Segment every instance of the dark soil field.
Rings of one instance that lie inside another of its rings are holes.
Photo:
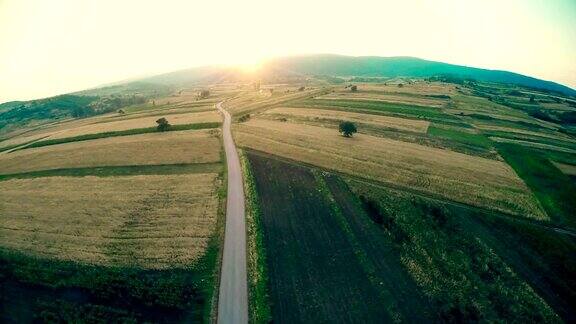
[[[273,322],[311,322],[316,321],[343,322],[385,322],[396,321],[417,322],[535,321],[541,322],[574,321],[575,282],[576,264],[564,256],[574,254],[576,243],[573,237],[532,221],[521,221],[480,209],[453,204],[371,183],[346,178],[252,151],[248,153],[259,197],[269,278]]]
[[[323,194],[317,190],[317,182],[313,173],[308,169],[249,154],[250,162],[253,168],[256,185],[260,199],[264,231],[264,239],[267,250],[273,321],[280,323],[311,322],[368,322],[391,321],[391,315],[382,305],[378,290],[373,284],[354,253],[354,247],[346,238],[346,234],[339,224],[331,209],[330,203]]]

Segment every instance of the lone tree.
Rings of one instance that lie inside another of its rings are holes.
[[[167,119],[163,117],[157,120],[156,119],[157,126],[157,130],[161,132],[168,131],[171,125],[169,123]]]
[[[350,85],[350,89],[352,92],[356,92],[357,90],[357,85],[352,85],[351,87]]]
[[[530,97],[529,101],[530,103],[534,103],[535,101],[535,96],[532,94]]]
[[[208,98],[210,94],[209,90],[201,90],[200,92],[199,90],[198,97],[202,99],[207,98]]]
[[[357,132],[357,128],[355,124],[349,121],[341,121],[339,125],[339,130],[341,134],[345,137],[352,137],[353,134]]]

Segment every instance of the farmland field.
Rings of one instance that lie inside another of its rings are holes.
[[[126,108],[124,113],[112,113],[88,118],[47,123],[5,135],[0,148],[0,234],[0,322],[95,322],[102,321],[125,322],[206,322],[213,317],[222,232],[224,173],[219,127],[221,119],[207,100],[201,103],[149,104]],[[157,132],[155,120],[164,116],[173,126],[170,132]]]
[[[248,156],[258,192],[269,279],[269,289],[273,321],[278,323],[326,320],[334,322],[361,321],[420,321],[531,320],[554,322],[559,320],[555,308],[567,319],[574,315],[566,301],[550,293],[550,283],[563,288],[564,294],[573,295],[574,287],[562,273],[549,269],[546,276],[538,273],[545,268],[537,264],[526,267],[536,252],[527,246],[521,256],[506,252],[505,244],[497,240],[502,237],[519,240],[524,239],[522,234],[507,232],[516,227],[508,223],[506,229],[494,231],[484,221],[498,224],[508,219],[487,215],[410,193],[345,178],[311,168],[283,161],[264,153],[249,152]],[[568,239],[557,246],[564,252],[574,246],[574,242]],[[538,290],[533,290],[529,284],[538,284]]]
[[[282,122],[254,119],[236,126],[237,141],[239,145],[301,161],[345,173],[431,193],[450,199],[488,208],[519,214],[526,218],[547,219],[538,203],[524,184],[509,166],[501,162],[405,142],[359,134],[351,140],[337,135],[333,130],[326,128]]]
[[[217,130],[201,130],[197,131],[182,131],[125,136],[78,142],[34,148],[18,151],[0,156],[0,169],[2,174],[25,172],[48,169],[104,166],[173,164],[184,163],[204,163],[220,161],[220,143]]]
[[[157,269],[181,266],[192,263],[202,255],[214,230],[218,203],[214,190],[218,187],[215,174],[158,175],[115,177],[51,177],[2,181],[3,189],[0,193],[0,199],[4,202],[0,207],[0,213],[5,216],[0,220],[0,246],[4,249],[11,249],[25,252],[31,255],[103,265],[132,266]]]
[[[296,118],[297,120],[327,122],[334,122],[342,120],[350,120],[365,125],[382,128],[421,133],[426,133],[430,123],[422,120],[416,120],[376,115],[372,115],[341,111],[322,109],[292,108],[275,108],[266,111],[264,116],[270,116],[275,119],[279,119],[283,118],[288,119]]]
[[[120,131],[138,128],[155,127],[156,125],[155,121],[160,117],[154,116],[152,117],[144,117],[97,123],[62,131],[47,138],[50,139],[57,139],[82,135],[115,131]],[[221,121],[220,115],[215,111],[208,111],[206,112],[190,113],[167,115],[165,116],[171,125],[177,125],[198,123],[217,122]]]

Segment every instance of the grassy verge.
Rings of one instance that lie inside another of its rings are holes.
[[[575,217],[576,213],[576,187],[572,182],[570,178],[555,167],[545,155],[518,145],[505,143],[499,143],[496,145],[500,154],[505,160],[527,184],[535,195],[551,219],[558,223],[572,226],[576,225],[576,221]]]
[[[35,142],[20,149],[26,149],[30,148],[61,144],[65,143],[97,139],[110,137],[125,136],[157,132],[156,127],[149,127],[147,128],[141,128],[119,131],[104,132],[100,133],[82,135],[73,137],[62,138]],[[214,128],[220,127],[220,122],[209,122],[207,123],[202,123],[178,125],[171,125],[168,131],[195,130]]]
[[[185,268],[164,270],[149,270],[127,267],[108,267],[47,259],[42,259],[4,249],[0,250],[0,286],[2,290],[0,303],[6,307],[0,307],[0,321],[8,320],[18,322],[140,322],[144,321],[163,322],[198,322],[205,321],[204,316],[213,287],[212,283],[214,279],[212,273],[218,251],[211,243],[204,256],[195,263]]]
[[[246,207],[248,263],[249,305],[249,319],[250,323],[269,323],[272,319],[268,290],[268,276],[266,260],[266,253],[262,229],[260,208],[258,200],[258,194],[256,190],[250,164],[243,151],[240,151],[241,157],[241,161],[245,183]]]
[[[218,172],[222,170],[222,163],[197,163],[195,164],[178,164],[156,165],[143,165],[121,166],[109,166],[81,168],[54,169],[12,174],[4,174],[0,175],[0,181],[12,179],[21,179],[42,177],[65,176],[81,177],[86,176],[97,176],[101,177],[112,176],[138,175],[165,174],[200,173],[207,173]]]

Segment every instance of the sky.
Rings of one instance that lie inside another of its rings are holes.
[[[512,71],[560,83],[576,88],[576,0],[426,0],[328,1],[296,0],[284,1],[260,0],[226,1],[222,0],[196,1],[164,0],[160,1],[106,0],[0,0],[0,102],[35,99],[90,88],[104,84],[191,67],[212,64],[239,64],[251,66],[268,57],[301,54],[328,53],[349,55],[410,56],[456,64]]]

